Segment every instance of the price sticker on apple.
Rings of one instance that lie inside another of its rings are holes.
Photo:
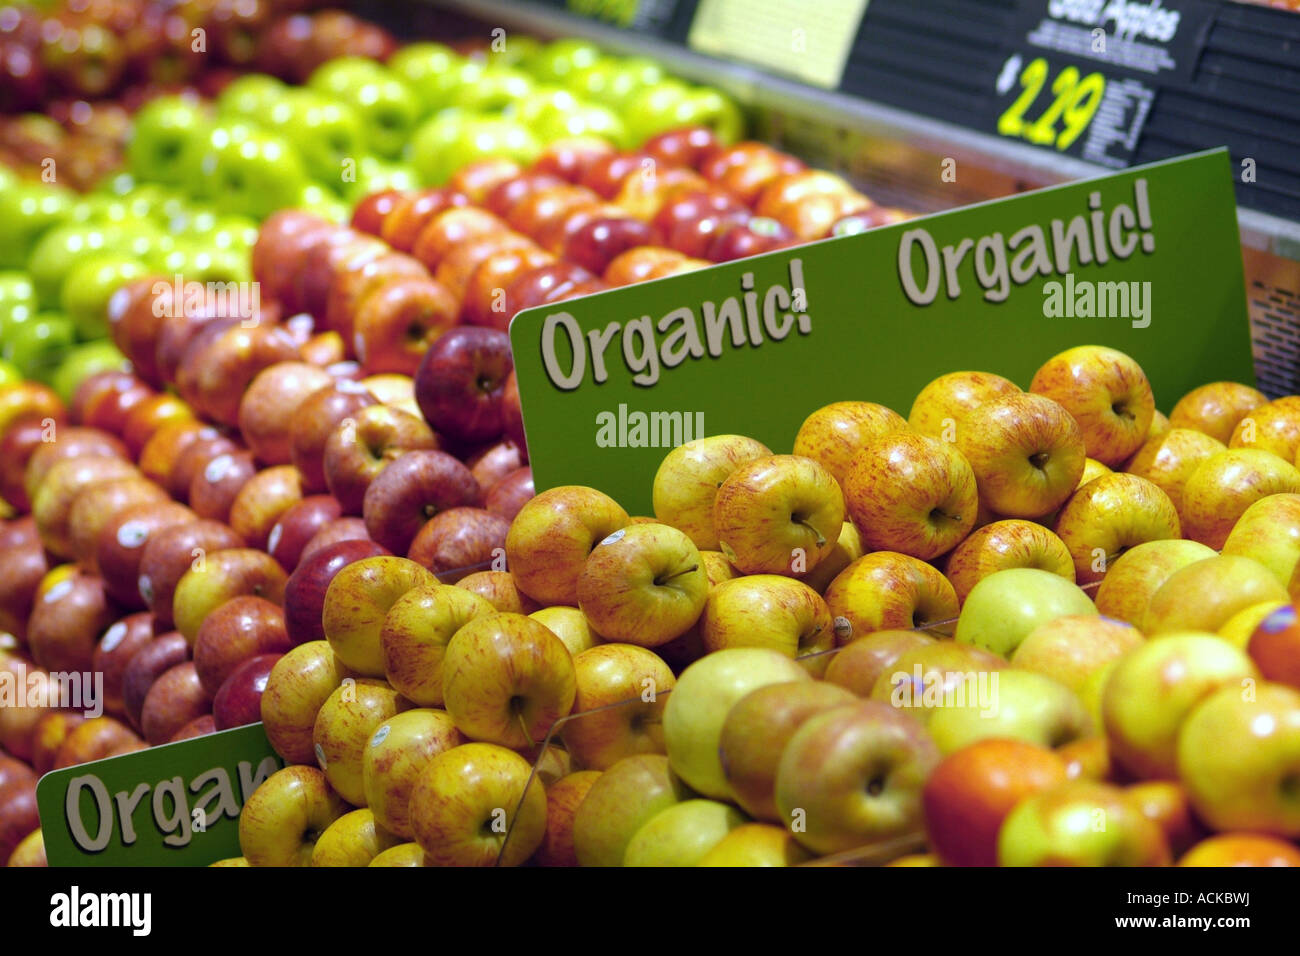
[[[205,866],[221,859],[240,856],[239,815],[244,803],[262,782],[284,765],[266,738],[261,722],[46,773],[37,784],[37,800],[47,858],[50,866]]]
[[[940,374],[967,368],[997,372],[1025,388],[1041,363],[1077,345],[1108,345],[1132,355],[1146,371],[1161,409],[1206,380],[1255,381],[1231,166],[1227,150],[1214,150],[536,308],[515,316],[510,331],[531,463],[537,491],[568,484],[596,486],[634,514],[652,515],[651,486],[660,463],[671,448],[704,435],[739,434],[759,440],[776,452],[788,452],[806,415],[825,404],[845,400],[875,401],[906,415],[917,392]]]

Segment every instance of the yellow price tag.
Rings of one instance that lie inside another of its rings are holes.
[[[1000,135],[1021,138],[1040,146],[1054,146],[1059,152],[1068,149],[1086,129],[1097,112],[1105,92],[1106,80],[1102,73],[1094,72],[1082,77],[1075,66],[1067,66],[1051,79],[1051,68],[1046,59],[1040,57],[1032,60],[1021,69],[1018,78],[1022,92],[998,119],[997,130]],[[1052,99],[1045,111],[1035,120],[1026,119],[1026,115],[1034,106],[1050,78]]]

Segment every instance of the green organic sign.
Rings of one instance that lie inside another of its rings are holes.
[[[38,781],[37,799],[49,866],[204,866],[223,858],[239,856],[238,817],[244,802],[265,779],[284,765],[267,740],[261,723],[241,727],[48,773]]]
[[[1056,353],[1083,343],[1113,346],[1135,356],[1152,380],[1158,407],[1167,412],[1188,389],[1218,379],[1255,382],[1229,153],[1215,150],[897,224],[522,312],[510,329],[533,473],[538,490],[566,484],[589,484],[611,494],[633,514],[650,514],[651,478],[669,447],[706,434],[742,433],[786,453],[807,414],[840,399],[875,401],[906,414],[920,388],[941,374],[969,368],[1000,373],[1026,388],[1036,368]]]

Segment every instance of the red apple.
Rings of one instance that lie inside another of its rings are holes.
[[[509,229],[501,219],[484,209],[471,206],[444,210],[436,215],[424,226],[411,250],[412,254],[430,270],[436,269],[445,256],[454,248],[473,239],[498,233]]]
[[[216,695],[224,682],[243,662],[258,655],[283,653],[292,647],[286,628],[284,611],[277,605],[263,598],[251,595],[241,595],[222,604],[203,621],[195,638],[193,658],[200,682],[210,694]]]
[[[329,584],[343,567],[362,559],[387,554],[387,550],[370,540],[343,540],[327,546],[309,557],[305,557],[287,580],[284,591],[284,619],[288,640],[295,646],[325,638],[322,622],[322,613]]]
[[[295,415],[306,398],[321,389],[335,385],[331,376],[321,368],[303,362],[287,361],[266,367],[253,378],[239,403],[238,422],[240,433],[252,453],[263,465],[285,465],[292,461],[290,436]]]
[[[149,688],[144,700],[141,713],[141,728],[146,741],[155,746],[166,742],[185,725],[209,712],[213,699],[200,683],[193,661],[174,665],[158,677]]]
[[[27,463],[23,479],[24,488],[29,499],[34,498],[36,490],[43,484],[50,469],[59,462],[65,459],[90,456],[127,458],[126,449],[117,438],[101,430],[73,426],[56,428],[51,434],[55,437],[53,441],[43,441],[41,445],[34,449]]]
[[[363,518],[354,516],[337,518],[324,524],[308,541],[303,548],[296,567],[300,566],[324,548],[342,541],[371,541],[370,537]]]
[[[321,388],[305,398],[295,411],[290,424],[291,462],[301,471],[304,491],[311,493],[323,492],[326,488],[323,460],[326,441],[338,424],[368,406],[378,404],[377,399],[363,386],[351,381],[341,380]]]
[[[382,225],[384,220],[405,196],[403,191],[396,189],[384,189],[366,196],[355,207],[349,224],[354,230],[376,236],[381,236]]]
[[[297,566],[304,547],[321,528],[341,515],[341,508],[336,499],[328,495],[313,495],[304,498],[288,507],[279,517],[267,536],[266,546],[268,551],[286,570],[291,571]]]
[[[95,564],[104,580],[106,591],[113,600],[125,608],[140,608],[147,605],[139,590],[140,567],[146,547],[153,535],[166,528],[195,521],[197,516],[187,507],[173,502],[149,502],[136,505],[114,516],[101,530],[95,545]]]
[[[148,609],[154,614],[157,627],[164,629],[174,625],[173,607],[175,589],[182,576],[194,566],[200,557],[223,550],[243,547],[243,541],[229,527],[213,521],[194,520],[185,523],[163,526],[150,533],[139,558],[138,590]]]
[[[241,488],[258,473],[256,464],[251,453],[247,451],[236,451],[215,456],[194,474],[187,496],[188,504],[200,518],[228,523],[232,506]]]
[[[20,641],[26,641],[27,626],[38,587],[51,566],[45,551],[38,540],[6,547],[0,550],[0,631],[12,634]]]
[[[508,520],[478,507],[455,507],[438,513],[420,528],[409,548],[408,557],[436,573],[480,566],[504,554],[505,541],[510,525]]]
[[[288,362],[297,358],[297,348],[290,334],[282,327],[260,323],[250,327],[248,323],[236,321],[223,327],[217,326],[196,336],[185,350],[177,369],[176,386],[179,393],[195,410],[222,424],[233,426],[238,424],[239,405],[244,392],[259,372],[279,362]]]
[[[482,489],[489,489],[506,476],[524,466],[526,461],[521,447],[512,440],[507,438],[474,453],[465,459],[465,463],[469,468]]]
[[[390,373],[412,375],[418,367],[424,352],[455,324],[458,310],[457,298],[442,283],[427,277],[398,277],[374,290],[361,303],[354,317],[351,344],[366,375]]]
[[[378,235],[393,248],[402,252],[410,252],[425,227],[439,214],[449,208],[468,205],[471,199],[458,189],[449,186],[426,189],[405,195],[394,202],[391,211],[384,219]]]
[[[476,442],[494,440],[503,432],[503,401],[505,381],[513,368],[508,334],[501,330],[476,327],[460,327],[449,332],[433,343],[424,356],[415,375],[416,399],[422,413],[435,430],[463,441]]]
[[[105,593],[102,579],[78,569],[50,586],[36,597],[27,625],[26,639],[33,658],[38,665],[52,671],[73,672],[89,672],[92,667],[94,649],[101,635],[120,614]]]
[[[407,451],[381,471],[367,489],[364,497],[363,512],[367,528],[374,541],[395,553],[404,553],[424,523],[447,509],[478,505],[482,492],[469,469],[453,456],[441,451]]]
[[[123,696],[125,672],[134,655],[155,639],[154,616],[147,612],[140,612],[122,618],[107,629],[95,648],[92,659],[92,670],[101,674],[103,683],[102,698],[104,712],[111,716],[124,717],[125,713]]]
[[[252,657],[240,663],[220,687],[213,700],[213,716],[216,729],[223,730],[261,721],[260,703],[272,668],[282,653],[268,653]]]
[[[122,675],[122,690],[123,708],[127,718],[136,729],[140,730],[143,706],[150,687],[165,672],[189,659],[190,653],[189,645],[183,636],[176,632],[170,632],[155,638],[139,650],[129,661]]]
[[[361,514],[365,491],[377,475],[391,462],[407,451],[437,449],[437,441],[433,432],[423,420],[409,413],[388,405],[373,405],[361,409],[339,423],[331,433],[324,447],[323,465],[327,486],[342,507],[345,514]]]
[[[302,500],[300,475],[292,465],[280,465],[259,472],[241,487],[230,507],[229,522],[233,530],[251,546],[266,550],[271,531],[275,524],[288,509]]]

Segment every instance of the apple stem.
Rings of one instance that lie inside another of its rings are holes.
[[[699,564],[693,564],[688,568],[664,578],[659,578],[654,581],[657,586],[662,586],[675,579],[681,576],[693,573],[699,568]]]
[[[535,746],[535,742],[532,738],[521,710],[516,709],[516,716],[519,722],[521,729],[529,747]]]
[[[816,546],[820,548],[826,544],[826,539],[820,531],[807,520],[796,515],[793,519],[794,523],[802,525],[806,527],[816,535]]]

